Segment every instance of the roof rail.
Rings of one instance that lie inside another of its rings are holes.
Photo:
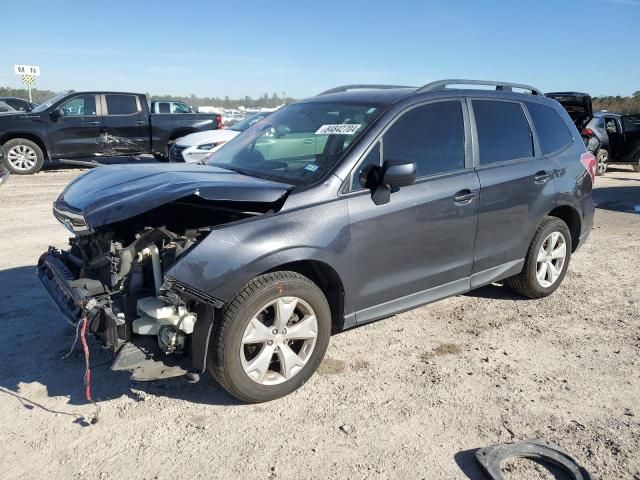
[[[416,87],[411,87],[399,85],[391,85],[369,84],[356,84],[352,85],[346,85],[333,88],[322,92],[315,96],[325,95],[335,93],[345,92],[349,90],[364,89],[382,89],[405,88],[414,88]]]
[[[513,88],[517,88],[530,91],[532,95],[544,96],[544,94],[537,88],[527,85],[508,82],[490,81],[477,80],[455,79],[448,79],[431,82],[419,88],[415,93],[420,93],[443,89],[450,85],[472,85],[495,86],[497,91],[512,91]]]

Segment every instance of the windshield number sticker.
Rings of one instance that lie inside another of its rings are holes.
[[[329,124],[327,125],[323,125],[314,133],[317,135],[353,135],[362,126],[359,124]]]
[[[312,172],[314,172],[318,170],[319,166],[314,164],[308,164],[303,168],[306,170]]]

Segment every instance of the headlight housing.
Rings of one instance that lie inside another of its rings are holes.
[[[198,151],[199,150],[211,150],[217,146],[217,144],[215,143],[206,143],[208,144],[204,144],[197,146]]]

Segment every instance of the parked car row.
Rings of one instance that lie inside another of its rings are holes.
[[[115,92],[74,92],[61,94],[37,106],[29,112],[13,112],[0,115],[0,145],[4,145],[5,155],[4,165],[14,174],[31,174],[40,170],[46,161],[58,161],[70,163],[88,163],[105,156],[127,156],[150,153],[160,160],[167,160],[170,146],[176,139],[194,132],[221,128],[221,115],[201,113],[175,114],[169,113],[151,113],[145,94]]]
[[[151,354],[160,361],[180,363],[194,379],[207,370],[229,393],[246,402],[263,402],[287,395],[301,387],[321,364],[332,332],[341,331],[501,280],[524,297],[539,298],[552,294],[563,281],[572,255],[590,235],[594,213],[592,194],[596,162],[565,109],[533,87],[509,83],[449,80],[418,87],[373,86],[339,87],[284,107],[250,126],[201,164],[103,166],[72,181],[54,203],[54,216],[74,234],[66,251],[50,247],[38,261],[38,276],[63,315],[74,324],[82,323],[115,356],[114,370],[143,366]],[[461,85],[495,85],[495,92]]]

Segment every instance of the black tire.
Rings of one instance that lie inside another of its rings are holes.
[[[571,257],[572,243],[570,230],[565,222],[556,217],[551,217],[547,216],[540,223],[537,228],[527,254],[523,271],[519,274],[509,278],[506,281],[506,285],[516,292],[531,299],[546,297],[555,291],[562,282],[566,273]],[[555,281],[552,285],[545,287],[541,285],[536,276],[537,270],[537,256],[544,242],[553,232],[559,232],[564,236],[566,251],[565,259],[560,273]]]
[[[212,334],[207,365],[208,372],[232,395],[244,402],[255,403],[273,400],[284,396],[301,387],[312,375],[321,363],[328,345],[331,329],[331,312],[325,296],[318,286],[307,278],[297,273],[288,271],[278,271],[259,276],[249,282],[237,296],[226,306],[221,319],[216,325]],[[249,323],[262,307],[272,301],[283,296],[295,296],[307,303],[313,310],[317,319],[318,329],[315,346],[306,362],[300,371],[284,382],[273,385],[265,385],[257,382],[250,378],[242,366],[242,336]]]
[[[596,163],[596,176],[600,176],[606,173],[608,166],[608,161],[609,155],[607,149],[598,149],[596,156],[597,165]]]
[[[30,140],[21,138],[15,138],[4,143],[3,147],[5,155],[3,164],[12,174],[21,175],[29,175],[34,174],[41,170],[44,163],[44,154],[40,147],[34,142]],[[35,161],[31,166],[25,167],[19,167],[16,162],[11,160],[12,155],[10,155],[14,149],[25,149],[25,152],[33,152],[35,155]]]
[[[639,154],[638,158],[634,164],[632,164],[632,167],[635,172],[640,172],[640,156]]]

